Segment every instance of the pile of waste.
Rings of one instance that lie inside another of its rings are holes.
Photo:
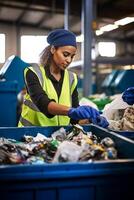
[[[75,125],[67,131],[63,128],[61,128],[57,131],[52,134],[51,137],[47,137],[39,132],[36,137],[28,135],[24,135],[22,139],[19,141],[12,139],[0,138],[0,165],[7,164],[38,164],[51,163],[72,162],[89,161],[102,160],[117,159],[117,152],[114,141],[108,137],[101,139],[91,132],[85,132],[81,126]]]
[[[119,111],[115,113],[115,118],[113,120],[109,120],[109,125],[110,123],[109,127],[110,129],[122,131],[122,130],[125,131],[123,130],[128,131],[134,131],[134,107],[132,106],[133,107],[129,107],[123,110],[117,110]]]
[[[108,128],[112,130],[119,131],[134,131],[134,105],[129,105],[125,102],[123,101],[122,94],[118,94],[113,101],[105,106],[103,112],[103,116],[107,119],[109,123],[109,127]]]

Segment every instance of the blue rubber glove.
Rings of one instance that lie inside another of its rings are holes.
[[[103,128],[107,128],[109,125],[109,124],[105,117],[100,116],[98,117],[97,118],[97,125],[103,127]]]
[[[80,106],[76,108],[71,108],[68,113],[68,116],[73,119],[76,120],[87,119],[91,119],[89,120],[96,122],[97,124],[97,117],[101,116],[100,115],[99,112],[95,109],[89,106]]]
[[[134,103],[134,87],[131,87],[129,88],[123,92],[122,99],[123,97],[123,101],[130,105],[133,105]]]
[[[96,109],[89,106],[80,106],[76,108],[71,108],[68,113],[68,116],[73,119],[76,120],[84,119],[88,119],[92,121],[92,123],[100,126],[104,128],[106,128],[109,124],[105,118],[101,116],[100,117],[99,111],[96,110]]]

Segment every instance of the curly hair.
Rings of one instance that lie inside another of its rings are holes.
[[[48,46],[40,53],[40,57],[39,61],[41,65],[42,64],[45,68],[45,66],[50,64],[51,63],[52,55],[51,50],[51,46],[50,45]]]

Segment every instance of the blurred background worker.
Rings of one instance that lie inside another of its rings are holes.
[[[100,126],[105,127],[109,126],[107,120],[103,117],[101,117],[99,113],[96,109],[89,106],[79,106],[78,98],[77,85],[77,78],[76,74],[68,71],[67,68],[72,61],[75,55],[77,50],[76,43],[76,36],[71,32],[67,30],[63,29],[57,29],[51,32],[50,32],[47,38],[47,41],[50,45],[43,50],[40,57],[40,64],[25,69],[24,74],[26,85],[27,92],[25,96],[24,102],[20,119],[18,126],[48,126],[67,125],[71,123],[75,123],[81,120],[85,119],[85,122],[89,121]]]

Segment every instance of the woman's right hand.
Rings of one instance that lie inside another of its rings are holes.
[[[95,108],[88,106],[80,106],[76,108],[70,108],[68,114],[69,117],[75,120],[87,119],[91,121],[92,123],[103,127],[107,127],[109,124],[105,118],[100,116],[99,110],[98,112]]]

